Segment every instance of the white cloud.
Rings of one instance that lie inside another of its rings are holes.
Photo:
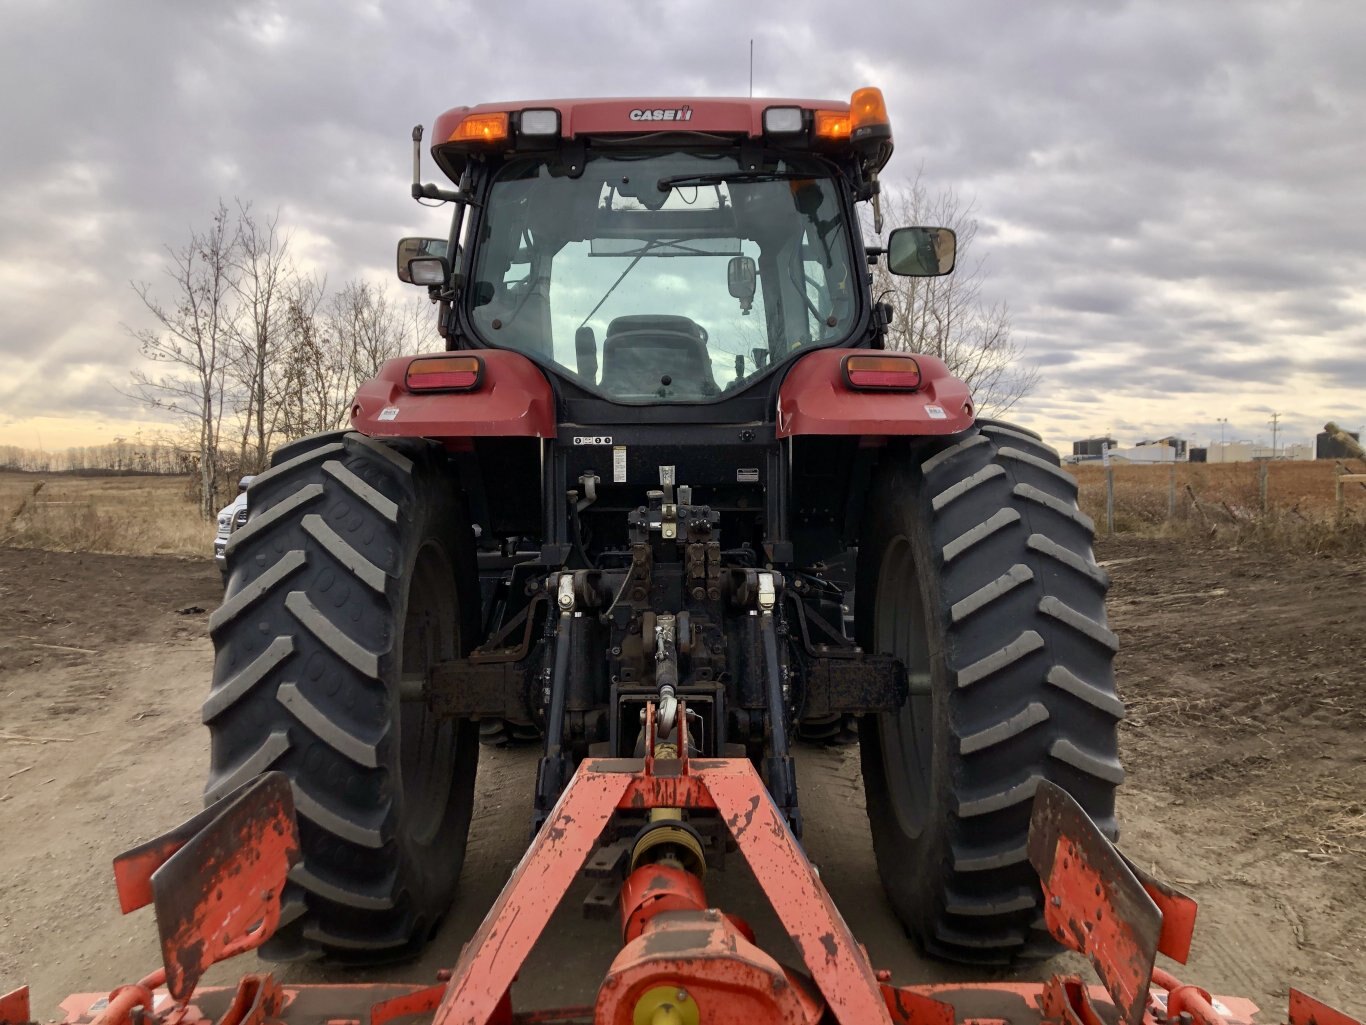
[[[978,252],[989,254],[988,297],[1009,302],[1017,332],[1044,376],[1018,414],[1059,441],[1122,423],[1151,434],[1210,432],[1223,415],[1260,430],[1262,406],[1281,409],[1299,430],[1331,418],[1365,421],[1366,209],[1366,64],[1359,59],[1366,7],[1345,5],[991,2],[863,8],[869,19],[855,29],[812,0],[752,5],[601,3],[571,6],[515,0],[501,5],[321,2],[208,5],[146,0],[85,3],[9,6],[0,47],[0,87],[9,98],[0,120],[0,411],[5,417],[138,415],[113,389],[139,361],[124,325],[146,322],[128,281],[158,281],[163,251],[206,223],[220,197],[279,212],[299,259],[337,283],[356,277],[391,282],[393,243],[401,234],[445,234],[446,213],[421,211],[407,198],[408,128],[452,105],[522,96],[743,94],[749,83],[749,39],[755,39],[754,84],[759,95],[844,96],[863,83],[884,87],[899,143],[887,181],[922,173],[930,187],[957,187],[983,221]]]

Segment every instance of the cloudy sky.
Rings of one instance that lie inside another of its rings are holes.
[[[422,210],[407,197],[410,127],[456,104],[561,95],[744,95],[753,38],[755,94],[843,97],[865,83],[884,89],[898,142],[886,180],[921,177],[930,189],[955,188],[975,205],[989,297],[1009,303],[1015,334],[1042,379],[1013,415],[1059,444],[1108,429],[1123,441],[1176,432],[1204,443],[1227,425],[1228,438],[1270,439],[1269,414],[1279,410],[1289,440],[1307,440],[1327,418],[1354,429],[1366,420],[1366,5],[1358,1],[984,2],[843,5],[689,0],[584,3],[212,2],[205,0],[0,0],[0,443],[50,448],[109,440],[152,418],[116,390],[140,361],[126,327],[148,326],[129,281],[161,281],[165,243],[178,244],[206,221],[220,196],[279,211],[298,255],[338,281],[360,276],[389,281],[394,240],[404,233],[443,234],[447,213]]]

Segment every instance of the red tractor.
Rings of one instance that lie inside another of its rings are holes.
[[[266,957],[367,962],[408,958],[431,936],[454,893],[470,823],[481,737],[539,736],[543,745],[528,828],[546,823],[581,760],[643,757],[748,758],[792,834],[802,830],[793,737],[857,716],[871,830],[885,892],[909,931],[928,952],[961,961],[1005,962],[1053,950],[1026,844],[1035,790],[1051,780],[1113,839],[1119,717],[1104,604],[1108,577],[1091,556],[1092,522],[1076,508],[1076,484],[1035,433],[976,416],[971,393],[937,358],[889,349],[890,310],[870,291],[870,264],[904,275],[937,276],[953,270],[956,238],[947,228],[904,227],[871,246],[862,234],[859,203],[876,201],[893,136],[880,92],[861,88],[849,103],[774,99],[593,99],[455,107],[436,120],[431,154],[456,187],[413,184],[414,198],[452,204],[449,237],[399,242],[398,277],[429,289],[447,351],[392,360],[354,398],[351,429],[290,443],[250,486],[250,518],[227,547],[228,594],[211,621],[217,661],[203,716],[212,733],[211,801],[274,769],[291,782],[302,847]],[[698,806],[667,819],[618,811],[616,830],[664,829],[670,846],[709,858],[729,834],[717,811]]]

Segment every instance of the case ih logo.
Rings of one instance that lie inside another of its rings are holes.
[[[639,108],[631,110],[629,116],[632,121],[690,121],[692,116],[692,109],[689,105],[674,109],[643,109]]]

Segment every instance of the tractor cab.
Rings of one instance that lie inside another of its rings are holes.
[[[414,196],[453,200],[457,209],[449,239],[404,239],[399,246],[399,278],[427,285],[442,307],[441,328],[450,349],[504,349],[520,352],[582,394],[629,406],[718,402],[749,389],[797,356],[818,347],[876,345],[883,326],[870,301],[865,264],[883,250],[864,250],[855,203],[877,198],[877,176],[892,152],[891,130],[879,90],[862,89],[846,105],[793,100],[588,100],[456,108],[438,119],[433,154],[460,189],[454,192],[415,183]],[[954,238],[947,230],[909,229],[894,233],[892,270],[936,275],[952,268]]]

